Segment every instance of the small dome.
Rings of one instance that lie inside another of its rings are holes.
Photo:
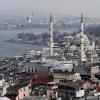
[[[33,49],[28,52],[33,53],[35,52],[35,49]]]
[[[89,37],[88,39],[87,35],[83,34],[84,42],[86,44],[90,44]],[[74,38],[75,42],[80,43],[80,33],[76,35],[75,36]]]
[[[73,45],[69,47],[69,50],[76,51],[74,50],[78,50],[77,46]]]
[[[69,39],[73,39],[73,36],[69,35],[63,38]]]
[[[85,48],[86,51],[94,51],[94,47],[91,45],[86,45]]]

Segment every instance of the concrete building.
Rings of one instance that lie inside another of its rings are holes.
[[[59,90],[58,91],[58,97],[61,97],[61,100],[76,100],[82,98],[80,99],[84,100],[85,92],[81,84],[74,83],[70,81],[64,82],[63,80],[58,86]]]
[[[6,92],[6,90],[9,86],[9,85],[6,81],[5,83],[5,79],[1,79],[0,82],[0,96],[5,96]]]
[[[7,91],[6,96],[12,100],[18,100],[22,99],[31,95],[31,84],[27,83],[20,83],[13,86],[9,86],[11,87],[7,88]]]

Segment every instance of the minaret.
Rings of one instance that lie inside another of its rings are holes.
[[[95,41],[93,40],[92,39],[91,44],[95,50]]]
[[[84,61],[86,61],[84,49],[84,39],[83,35],[84,29],[83,19],[83,15],[81,13],[81,18],[80,31],[80,42],[81,54],[81,59],[82,63]]]
[[[53,39],[53,23],[52,18],[52,14],[50,14],[50,56],[53,56],[53,48],[54,44]]]

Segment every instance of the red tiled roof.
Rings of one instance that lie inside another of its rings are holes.
[[[35,83],[40,84],[45,84],[53,80],[50,79],[50,75],[46,74],[33,74],[35,75],[31,75],[28,79],[27,81],[30,83],[30,82],[33,83],[31,82]]]

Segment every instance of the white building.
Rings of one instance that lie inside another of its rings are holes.
[[[0,96],[4,96],[6,94],[6,90],[9,86],[9,84],[4,81],[6,80],[2,79],[0,81]],[[0,98],[0,100],[1,100],[1,99]],[[2,98],[2,100],[3,100],[3,99]]]

